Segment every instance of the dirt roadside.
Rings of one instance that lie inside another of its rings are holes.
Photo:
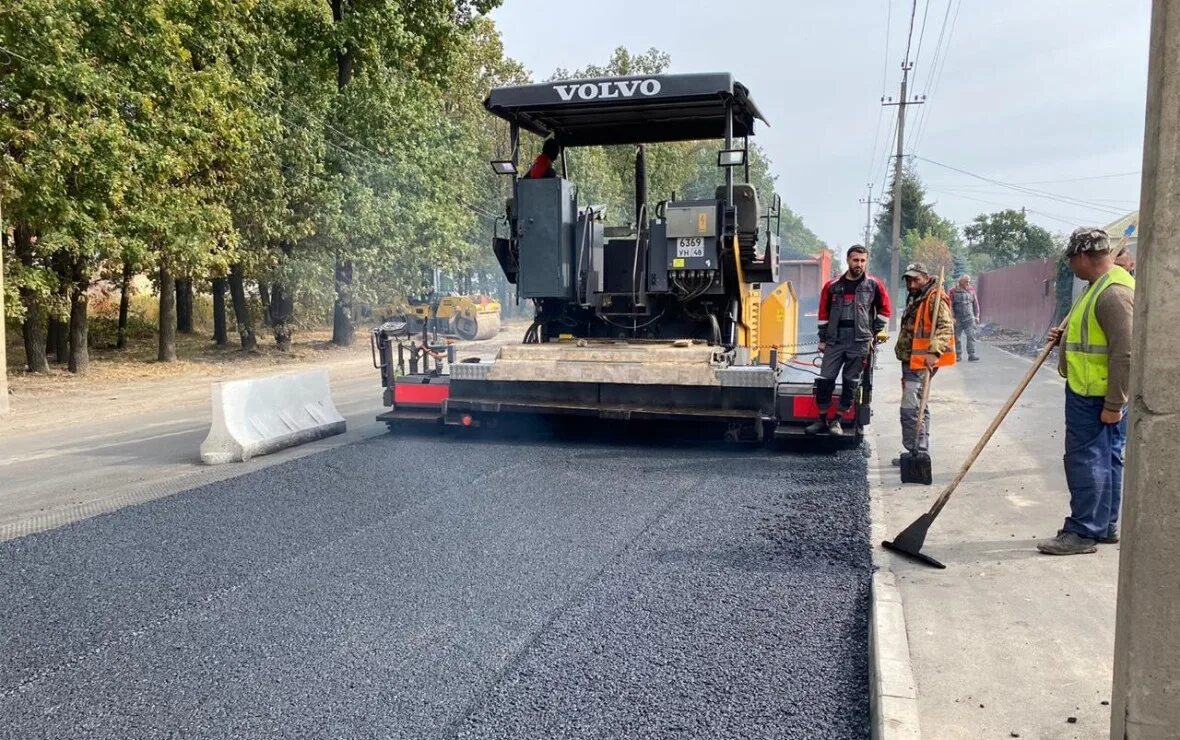
[[[94,362],[86,375],[74,375],[56,366],[49,374],[34,375],[9,366],[10,414],[0,421],[0,439],[48,431],[60,425],[64,419],[119,419],[165,408],[189,408],[209,403],[211,383],[229,380],[294,372],[315,368],[328,368],[334,380],[348,380],[375,373],[367,333],[358,333],[356,344],[345,349],[333,346],[325,333],[310,333],[286,354],[268,347],[247,354],[235,349],[212,350],[206,347],[190,359],[166,364],[133,356],[117,362]],[[528,321],[512,321],[494,338],[480,342],[455,342],[460,356],[493,357],[499,347],[520,342]]]

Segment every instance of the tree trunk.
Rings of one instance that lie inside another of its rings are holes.
[[[126,343],[126,337],[129,309],[129,293],[132,274],[132,266],[129,260],[124,260],[122,276],[120,301],[117,330],[117,349],[125,349]]]
[[[225,299],[226,285],[226,279],[222,277],[215,277],[211,279],[213,298],[213,327],[214,341],[217,346],[227,346],[229,343],[227,331],[227,323]]]
[[[45,373],[49,370],[46,341],[46,325],[47,311],[42,297],[32,290],[22,287],[19,292],[26,314],[22,327],[22,337],[24,345],[27,367],[31,373]],[[13,243],[15,256],[20,264],[27,269],[37,269],[33,246],[32,230],[19,223],[14,226],[13,232],[14,238]]]
[[[335,289],[336,295],[334,307],[332,343],[338,346],[345,347],[353,345],[355,337],[355,328],[353,322],[353,300],[352,296],[353,266],[351,260],[344,260],[337,254],[335,266]]]
[[[245,297],[243,275],[243,269],[240,264],[236,264],[231,267],[231,273],[229,279],[229,285],[237,329],[240,336],[241,346],[244,351],[252,351],[256,349],[256,340],[248,305]]]
[[[21,297],[26,313],[22,328],[22,333],[28,371],[35,373],[45,373],[49,371],[46,349],[46,310],[38,295],[32,292],[21,289]]]
[[[82,279],[75,283],[71,291],[71,306],[69,328],[69,339],[68,368],[71,373],[84,374],[89,370],[88,336],[88,324],[87,320],[89,279]]]
[[[64,315],[57,313],[50,316],[47,342],[48,351],[52,352],[57,364],[66,364],[69,358],[69,312],[67,309]],[[55,313],[69,305],[70,286],[72,279],[70,253],[60,250],[51,257],[51,267],[57,280]]]
[[[260,300],[262,307],[262,316],[264,325],[268,326],[272,326],[271,315],[271,297],[269,287],[266,283],[259,282],[258,285]]]
[[[193,290],[191,278],[176,278],[175,282],[176,290],[176,310],[177,332],[185,334],[193,334]]]
[[[353,263],[337,251],[335,258],[335,299],[333,315],[333,325],[332,344],[343,347],[351,346],[355,338],[353,303]],[[342,92],[352,81],[356,64],[356,50],[352,41],[346,40],[337,49],[336,55],[337,69],[337,89]],[[345,0],[329,0],[334,23],[338,26],[344,22],[346,14],[350,12],[350,3]],[[338,162],[339,171],[344,171],[343,162]]]
[[[270,320],[277,346],[280,351],[286,352],[290,350],[292,343],[293,329],[291,325],[293,314],[293,299],[282,285],[276,283],[272,286]]]
[[[56,363],[63,364],[67,362],[69,354],[69,338],[68,323],[51,316],[48,321],[48,327],[46,339],[47,354],[52,354]]]
[[[161,266],[159,274],[159,322],[158,362],[176,362],[176,338],[177,322],[176,299],[176,282],[166,266]]]

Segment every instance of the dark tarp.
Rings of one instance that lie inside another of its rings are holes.
[[[727,102],[732,104],[734,115],[733,136],[740,137],[753,134],[754,119],[765,120],[750,98],[748,90],[728,74],[684,74],[680,75],[658,75],[555,81],[541,84],[493,89],[485,102],[485,107],[494,114],[540,136],[556,133],[562,144],[567,147],[711,139],[724,138]]]

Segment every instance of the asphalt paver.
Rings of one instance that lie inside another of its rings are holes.
[[[859,451],[805,454],[687,444],[654,445],[389,436],[335,449],[44,533],[0,544],[0,738],[282,737],[383,738],[737,737],[868,738],[867,612],[870,571],[865,463]]]

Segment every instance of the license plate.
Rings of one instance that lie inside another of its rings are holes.
[[[682,237],[677,239],[676,246],[676,256],[679,257],[697,258],[704,257],[704,239],[701,237]]]

